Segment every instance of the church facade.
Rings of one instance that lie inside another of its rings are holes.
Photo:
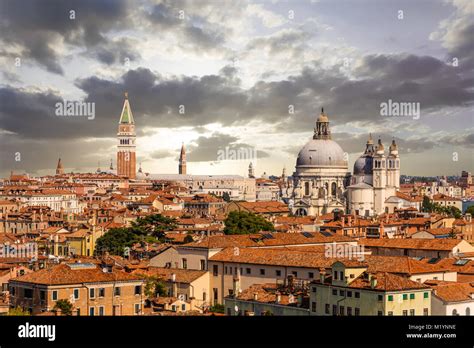
[[[294,215],[303,216],[307,215],[314,216],[325,214],[338,210],[350,214],[369,216],[377,215],[388,211],[388,207],[395,207],[399,205],[397,193],[400,187],[400,159],[398,151],[398,146],[393,139],[386,156],[384,145],[381,140],[375,145],[370,135],[364,153],[355,161],[352,175],[348,170],[347,155],[336,141],[332,140],[328,117],[323,110],[317,119],[313,137],[299,152],[296,163],[295,171],[290,179],[282,174],[281,196]]]
[[[290,209],[294,215],[302,216],[307,215],[315,216],[331,212],[336,209],[345,210],[345,198],[344,196],[345,188],[349,182],[350,176],[348,169],[347,156],[338,143],[332,140],[328,117],[322,109],[321,113],[317,119],[313,137],[300,151],[297,158],[295,172],[293,173],[292,180],[285,180],[286,184],[284,195],[288,197],[287,201]]]

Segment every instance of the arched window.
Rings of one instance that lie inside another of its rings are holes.
[[[453,309],[452,314],[453,316],[457,316],[458,314],[456,309]]]
[[[466,316],[470,316],[470,307],[467,307],[465,311]]]
[[[336,183],[334,181],[331,186],[331,193],[333,197],[336,197],[337,187]]]
[[[305,182],[305,195],[309,195],[310,193],[309,194],[310,188],[310,184],[309,182]]]

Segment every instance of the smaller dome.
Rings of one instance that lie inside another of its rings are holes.
[[[373,158],[371,156],[363,155],[357,159],[354,164],[354,175],[372,175],[373,162]]]
[[[320,114],[317,120],[317,122],[329,122],[328,118],[325,114],[321,113],[323,114]]]

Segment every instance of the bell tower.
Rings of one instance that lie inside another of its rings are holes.
[[[128,94],[126,91],[124,103],[119,123],[117,136],[119,141],[117,153],[117,175],[130,178],[128,179],[135,179],[136,175],[136,136],[134,120],[128,98]]]

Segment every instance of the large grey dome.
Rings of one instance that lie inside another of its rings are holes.
[[[312,139],[301,149],[298,155],[296,165],[299,166],[312,166],[316,167],[321,166],[333,166],[338,167],[343,166],[347,166],[347,162],[344,158],[344,153],[341,147],[334,141],[330,139]]]
[[[354,175],[371,175],[372,173],[373,160],[372,156],[364,155],[363,155],[357,159],[354,164]]]

